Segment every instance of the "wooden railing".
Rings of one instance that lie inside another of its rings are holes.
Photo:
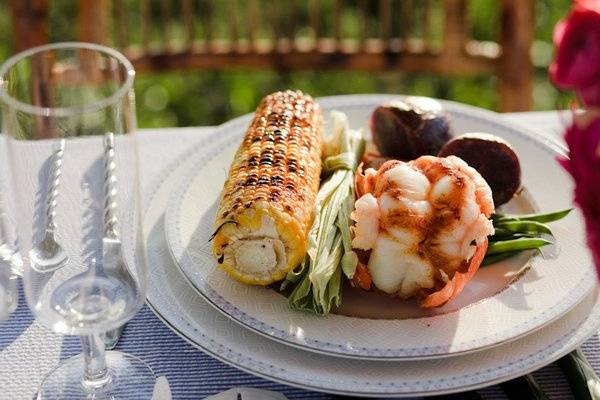
[[[498,0],[501,23],[498,42],[477,42],[470,37],[467,0],[356,0],[351,8],[346,0],[292,0],[286,1],[222,0],[227,5],[226,16],[215,16],[216,0],[153,0],[140,0],[135,22],[129,10],[121,0],[78,0],[78,40],[112,45],[122,50],[133,62],[138,72],[180,69],[271,68],[282,70],[305,69],[347,69],[369,71],[400,70],[410,72],[430,72],[448,76],[492,73],[498,76],[502,111],[528,110],[531,106],[533,69],[529,53],[533,36],[534,0]],[[48,0],[11,0],[15,46],[18,50],[47,41]],[[358,32],[348,36],[344,31],[344,15],[349,9],[358,14]],[[217,18],[226,18],[226,32],[218,33],[215,27]],[[440,8],[444,16],[442,23],[432,19],[434,6]],[[171,23],[176,18],[179,22],[178,35],[174,34]],[[440,31],[436,39],[431,32]]]

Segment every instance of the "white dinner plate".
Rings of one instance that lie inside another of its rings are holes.
[[[595,282],[594,272],[585,246],[584,231],[580,217],[576,212],[552,225],[560,251],[557,259],[547,260],[526,254],[490,267],[482,268],[457,299],[440,308],[431,310],[420,309],[413,303],[350,290],[344,292],[344,305],[341,314],[322,317],[291,310],[282,295],[268,288],[245,285],[232,279],[219,268],[212,254],[209,241],[221,190],[234,154],[249,123],[251,116],[244,116],[218,127],[216,144],[198,147],[189,157],[194,160],[182,175],[168,203],[166,214],[166,234],[169,247],[182,273],[206,300],[224,314],[246,327],[275,340],[316,352],[350,358],[377,359],[416,359],[435,358],[468,353],[510,341],[541,328],[570,310],[589,293]],[[547,211],[567,208],[572,202],[572,186],[569,177],[557,164],[556,157],[562,154],[560,147],[548,140],[507,123],[494,113],[451,102],[443,102],[451,117],[454,134],[468,132],[487,132],[501,136],[512,144],[520,159],[525,190],[504,208],[514,212]],[[351,128],[364,127],[372,110],[379,104],[395,96],[361,95],[357,96],[340,96],[318,99],[327,117],[334,108],[348,114]]]
[[[215,310],[191,287],[172,261],[165,242],[163,214],[169,195],[189,164],[192,151],[171,165],[150,185],[145,197],[146,208],[144,223],[149,262],[148,303],[155,313],[176,333],[193,345],[222,361],[251,373],[275,381],[307,389],[341,394],[380,397],[406,397],[439,394],[476,389],[520,376],[544,366],[575,348],[596,331],[600,325],[600,302],[596,293],[589,296],[564,317],[541,329],[535,334],[495,348],[446,360],[400,361],[368,361],[344,359],[301,351],[275,342],[239,326]],[[134,256],[134,242],[125,230],[124,248],[126,258],[130,263]],[[197,146],[208,146],[215,141],[215,135]]]

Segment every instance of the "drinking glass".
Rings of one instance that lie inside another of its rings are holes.
[[[8,179],[17,228],[19,247],[24,264],[24,289],[28,304],[38,321],[56,332],[81,336],[82,353],[61,363],[45,377],[39,388],[38,399],[150,399],[155,379],[149,367],[138,358],[116,351],[105,351],[101,334],[124,324],[142,307],[146,292],[146,263],[141,231],[139,174],[133,84],[135,73],[131,63],[119,52],[100,45],[85,43],[58,43],[34,48],[10,58],[0,69],[0,99],[4,132],[7,136]],[[123,247],[126,243],[136,250],[133,257]]]
[[[3,193],[6,193],[5,180],[0,175],[0,322],[7,318],[18,306],[18,291],[16,282],[19,276],[23,276],[23,266],[21,258],[17,248],[16,239],[14,235],[8,215],[8,208]],[[0,157],[0,171],[5,171],[7,168],[4,158]],[[3,138],[0,134],[0,140],[2,140],[2,149],[5,145]]]

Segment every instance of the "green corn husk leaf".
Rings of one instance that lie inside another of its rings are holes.
[[[333,274],[328,282],[326,286],[324,299],[321,306],[323,314],[327,314],[333,306],[338,306],[341,304],[342,286],[342,272],[341,268],[336,268]],[[339,263],[339,259],[337,262]]]
[[[543,390],[535,380],[531,374],[523,376],[503,383],[500,386],[510,400],[521,400],[525,399],[532,400],[550,400]]]
[[[559,359],[556,363],[562,371],[566,378],[575,398],[579,400],[600,400],[600,379],[579,348]]]
[[[354,251],[350,251],[343,254],[341,261],[342,270],[345,276],[349,279],[353,279],[358,263],[358,257]]]
[[[332,176],[322,184],[317,196],[315,203],[315,218],[312,226],[309,232],[307,240],[307,256],[299,268],[295,268],[289,271],[285,279],[281,285],[281,290],[283,290],[290,284],[297,283],[307,272],[310,266],[310,259],[316,260],[317,254],[317,250],[318,244],[317,237],[321,224],[321,211],[325,206],[328,200],[332,195],[339,182],[341,177],[339,176]],[[302,290],[300,293],[304,293]]]
[[[349,279],[353,278],[358,262],[358,257],[352,248],[352,240],[350,228],[350,214],[353,210],[355,198],[353,189],[346,198],[345,204],[340,209],[338,215],[338,219],[336,224],[341,233],[344,251],[341,261],[341,266],[345,276]]]
[[[297,309],[303,309],[303,305],[307,297],[308,299],[311,289],[310,280],[307,273],[303,273],[302,275],[299,275],[297,280],[292,282],[297,283],[297,284],[288,299],[291,307]],[[306,265],[303,271],[305,271],[309,268]]]
[[[309,276],[311,282],[313,286],[313,295],[318,303],[323,305],[326,309],[326,305],[330,303],[330,296],[336,297],[328,292],[328,286],[331,282],[331,279],[338,268],[340,264],[343,248],[341,239],[341,235],[337,234],[330,243],[326,243],[328,247],[324,248],[312,266]]]
[[[350,216],[354,203],[354,171],[364,151],[365,144],[360,133],[348,129],[346,116],[340,113],[332,113],[334,120],[334,130],[331,139],[325,143],[326,156],[322,176],[327,176],[318,191],[315,208],[315,219],[309,232],[307,256],[299,268],[290,271],[282,285],[282,289],[289,285],[296,285],[288,299],[291,308],[322,314],[327,314],[331,309],[341,303],[342,287],[342,273],[348,277],[352,277],[359,261],[351,246]]]
[[[351,152],[346,152],[333,156],[327,157],[323,163],[322,172],[322,176],[328,176],[337,170],[345,169],[346,170],[350,170],[354,169],[355,158],[355,154]]]

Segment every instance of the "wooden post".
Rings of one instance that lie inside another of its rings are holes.
[[[423,27],[423,33],[422,35],[426,50],[430,50],[431,45],[432,33],[432,21],[431,17],[432,11],[432,7],[431,0],[425,0],[423,6],[423,17],[422,21]]]
[[[287,2],[289,11],[289,17],[288,24],[289,22],[288,31],[288,36],[290,40],[292,52],[296,49],[296,36],[297,32],[298,12],[297,7],[296,0],[290,0]]]
[[[502,54],[499,67],[501,111],[505,112],[524,111],[529,110],[532,104],[533,84],[533,68],[530,51],[533,38],[534,12],[534,0],[501,0],[501,34],[500,43],[502,47]]]
[[[43,44],[48,43],[48,24],[49,4],[48,0],[10,0],[10,4],[12,13],[12,26],[13,34],[12,38],[14,45],[13,50],[15,54],[28,48]]]
[[[320,30],[319,21],[319,4],[318,0],[310,0],[308,3],[309,21],[309,25],[313,32],[313,38],[316,44],[317,40],[319,39],[320,35],[319,28]]]
[[[269,7],[266,12],[271,30],[272,36],[271,40],[272,52],[279,52],[283,50],[281,49],[289,50],[290,46],[288,41],[284,39],[282,19],[282,12],[281,8],[277,7]]]
[[[462,56],[465,50],[465,41],[468,23],[466,14],[467,8],[465,0],[444,0],[445,19],[443,43],[442,53],[444,57],[444,63],[450,68],[452,68],[452,63]]]
[[[78,15],[77,19],[78,39],[83,42],[106,44],[108,43],[108,32],[109,0],[78,0],[78,6],[77,11]],[[87,79],[92,79],[96,82],[102,82],[104,72],[98,62],[98,55],[91,51],[81,50],[79,54],[80,63],[79,68],[83,70]]]
[[[103,44],[107,44],[108,40],[108,9],[109,5],[108,0],[78,0],[78,37],[80,41]]]
[[[205,0],[204,5],[201,22],[203,26],[204,38],[204,42],[208,51],[212,51],[213,47],[214,31],[215,27],[214,20],[215,7],[212,0]]]
[[[399,36],[403,42],[403,47],[406,48],[407,47],[407,43],[411,35],[412,29],[411,13],[412,7],[412,0],[404,0],[400,2],[398,9],[399,9],[398,23],[399,21]]]
[[[389,47],[391,36],[391,16],[392,4],[391,0],[379,0],[379,14],[380,36],[383,43],[383,49],[387,51]]]
[[[141,42],[144,53],[147,53],[149,47],[150,39],[150,25],[152,24],[149,0],[141,0],[140,6],[141,28]]]
[[[335,0],[334,9],[334,16],[333,35],[336,51],[340,51],[341,47],[342,35],[342,13],[343,9],[342,0]]]
[[[193,5],[192,0],[182,0],[181,5],[181,12],[184,29],[185,37],[185,48],[191,51],[193,44],[195,35],[194,32],[194,9]],[[234,20],[233,24],[237,23]],[[235,11],[235,6],[233,8]]]
[[[49,4],[47,0],[11,0],[14,52],[17,53],[32,47],[48,43],[48,26]],[[52,76],[51,71],[52,59],[34,56],[32,60],[32,94],[32,104],[44,107],[51,107],[53,103],[52,91]],[[35,116],[35,130],[32,134],[39,138],[52,136],[53,128],[52,120],[41,116]]]
[[[114,21],[113,25],[115,32],[115,43],[118,48],[123,49],[127,48],[128,38],[127,40],[128,35],[127,31],[128,27],[128,20],[125,8],[125,6],[122,1],[116,1],[113,3],[113,7]]]
[[[239,46],[238,17],[238,11],[239,7],[237,1],[233,1],[229,10],[229,40],[231,44],[230,48],[233,53],[238,50]]]
[[[171,30],[172,16],[172,5],[170,0],[161,0],[161,20],[159,24],[161,31],[162,46],[167,52],[170,51]]]
[[[365,45],[368,35],[368,4],[367,0],[359,0],[358,3],[360,23],[360,38],[361,50],[364,50]]]
[[[258,26],[257,28],[258,20],[258,7],[257,0],[249,0],[248,5],[247,13],[248,29],[248,38],[250,43],[250,47],[251,51],[256,51],[256,45]]]

